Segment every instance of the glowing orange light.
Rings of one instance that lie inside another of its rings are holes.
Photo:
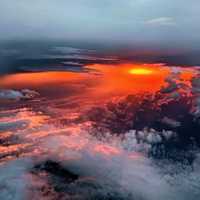
[[[149,75],[153,73],[153,71],[149,69],[141,68],[133,68],[135,69],[130,69],[129,72],[130,74],[139,75]]]

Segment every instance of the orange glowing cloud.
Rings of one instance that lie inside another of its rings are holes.
[[[172,72],[171,68],[162,64],[149,64],[127,63],[120,64],[91,64],[86,66],[92,71],[88,73],[60,72],[53,72],[31,73],[9,75],[2,78],[0,82],[0,88],[32,88],[39,92],[41,88],[43,93],[45,89],[48,90],[47,95],[52,95],[55,97],[58,95],[63,94],[62,98],[66,97],[66,102],[78,102],[83,110],[85,106],[92,105],[99,103],[103,103],[110,100],[111,98],[120,97],[128,95],[135,95],[145,93],[149,93],[154,94],[167,85],[166,79]],[[193,75],[193,71],[189,71],[184,68],[180,74],[180,78],[189,83]],[[73,90],[73,93],[68,92]]]
[[[160,90],[161,87],[165,86],[166,82],[165,81],[166,77],[171,73],[169,68],[162,65],[145,64],[137,64],[130,63],[126,64],[108,65],[102,64],[98,64],[90,65],[89,67],[98,71],[102,74],[98,78],[99,82],[98,87],[98,94],[103,93],[105,94],[108,93],[111,95],[126,95],[147,92],[154,93]]]

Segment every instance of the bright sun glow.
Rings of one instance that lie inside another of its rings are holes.
[[[139,75],[148,75],[153,73],[153,71],[149,69],[141,68],[133,68],[135,69],[130,69],[129,72],[130,74]]]

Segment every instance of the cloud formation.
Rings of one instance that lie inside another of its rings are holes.
[[[174,25],[176,24],[173,18],[169,17],[159,17],[161,18],[150,19],[152,20],[148,20],[144,23],[151,25],[165,26],[169,26]]]

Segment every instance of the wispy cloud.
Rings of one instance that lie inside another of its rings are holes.
[[[145,24],[151,25],[162,26],[171,26],[176,24],[174,19],[170,17],[159,17],[161,18],[156,18],[145,21]]]

